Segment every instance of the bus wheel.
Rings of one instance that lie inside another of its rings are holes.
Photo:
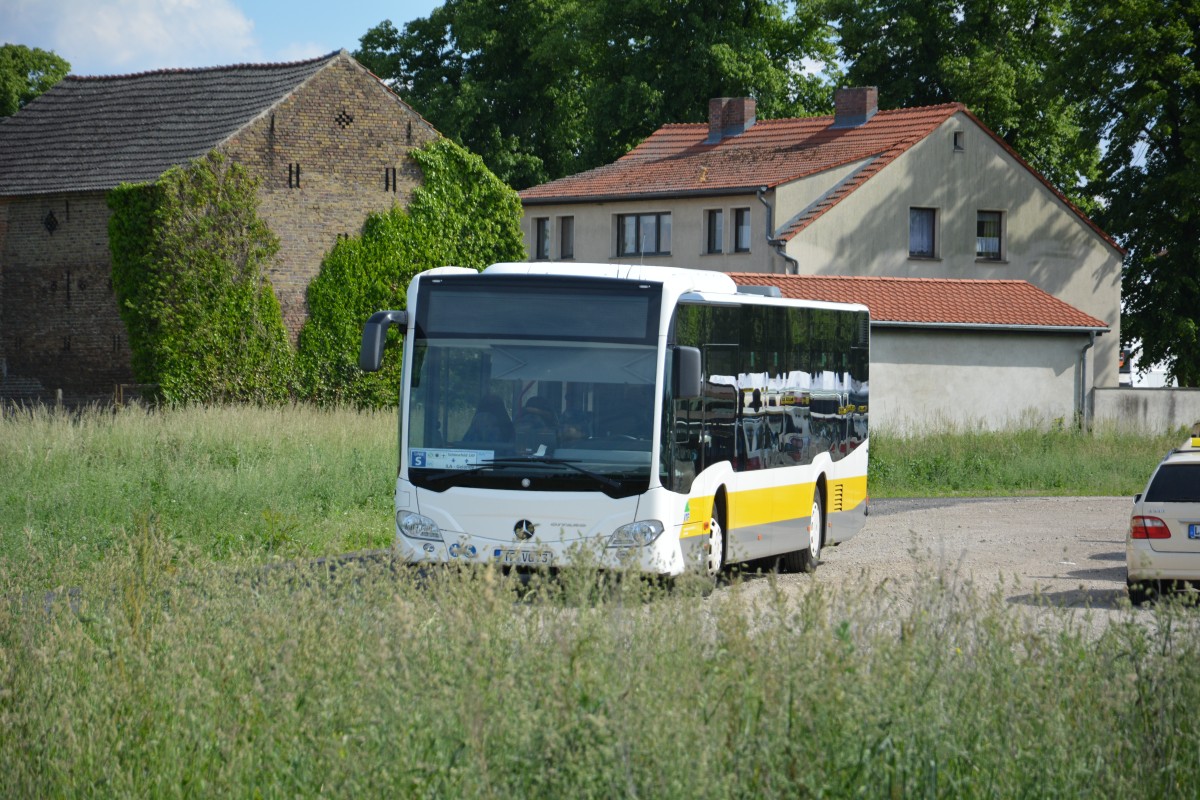
[[[813,504],[811,513],[808,545],[801,553],[801,571],[808,573],[815,571],[820,559],[820,554],[824,529],[823,497],[820,486],[814,488]]]
[[[709,524],[709,533],[707,545],[706,568],[708,575],[714,578],[718,577],[725,562],[725,535],[721,525],[719,507],[715,506]]]

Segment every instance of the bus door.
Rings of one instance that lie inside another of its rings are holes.
[[[703,441],[701,470],[721,461],[729,461],[736,469],[740,469],[737,442],[738,408],[741,400],[737,384],[737,362],[739,351],[738,345],[709,344],[702,348],[702,369],[704,377],[703,418]]]

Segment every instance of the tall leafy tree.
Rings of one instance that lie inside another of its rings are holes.
[[[392,84],[442,132],[481,155],[498,177],[519,188],[602,164],[620,156],[664,122],[704,120],[710,96],[755,95],[762,116],[823,111],[830,107],[830,86],[806,67],[831,61],[833,52],[814,0],[611,0],[600,4],[583,0],[449,0],[425,18],[414,20],[399,30],[387,21],[364,34],[355,57]]]
[[[0,44],[0,116],[11,116],[30,101],[49,89],[69,73],[71,64],[52,52],[16,44]]]
[[[1135,358],[1141,366],[1164,362],[1180,386],[1200,387],[1200,51],[1200,0],[1076,0],[1072,36],[1075,46],[1067,63],[1076,79],[1075,86],[1088,111],[1087,120],[1092,133],[1107,142],[1102,164],[1103,179],[1095,186],[1102,199],[1101,224],[1127,248],[1123,280],[1123,340],[1141,343]]]
[[[364,34],[355,57],[391,85],[441,132],[483,157],[490,170],[510,185],[521,187],[544,181],[549,175],[563,174],[573,166],[583,132],[580,103],[588,78],[584,56],[572,34],[589,5],[585,0],[509,0],[500,4],[486,0],[449,0],[425,18],[416,19],[399,30],[387,20]]]
[[[854,85],[880,86],[880,105],[891,108],[960,101],[1086,212],[1095,209],[1088,185],[1096,177],[1099,152],[1095,141],[1081,126],[1082,106],[1064,93],[1057,68],[1070,41],[1066,34],[1069,0],[1012,0],[1003,4],[988,0],[828,0],[829,19],[836,24],[839,50],[848,63],[847,81]]]
[[[835,56],[819,4],[802,0],[792,3],[769,0],[622,0],[595,4],[592,31],[584,45],[591,44],[593,81],[585,104],[590,135],[582,157],[588,167],[614,161],[664,123],[705,121],[710,97],[754,96],[760,117],[800,116],[831,111],[833,83],[812,70],[816,65],[828,69]]]

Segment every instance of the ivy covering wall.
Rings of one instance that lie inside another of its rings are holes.
[[[480,269],[494,262],[524,260],[525,252],[520,228],[521,210],[519,196],[484,167],[483,160],[450,141],[442,139],[410,154],[423,170],[424,180],[414,191],[407,209],[396,207],[385,213],[369,215],[360,236],[341,240],[328,255],[307,293],[310,316],[299,338],[298,362],[304,394],[310,399],[324,403],[349,403],[364,407],[383,407],[396,404],[400,374],[399,332],[390,330],[383,368],[379,373],[362,373],[357,364],[363,324],[375,310],[406,308],[406,286],[417,272],[434,267],[451,265]]]
[[[139,382],[157,385],[162,398],[172,402],[279,402],[293,393],[294,361],[278,301],[265,274],[277,254],[279,241],[258,215],[257,183],[243,167],[214,152],[189,164],[169,170],[153,185],[121,185],[109,193],[109,240],[113,261],[113,285],[121,315],[129,334],[134,374]]]

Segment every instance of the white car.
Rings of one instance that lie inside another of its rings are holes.
[[[1144,491],[1136,496],[1127,538],[1127,582],[1131,601],[1137,605],[1172,587],[1189,585],[1200,589],[1200,424],[1183,446],[1168,453],[1155,469]]]

